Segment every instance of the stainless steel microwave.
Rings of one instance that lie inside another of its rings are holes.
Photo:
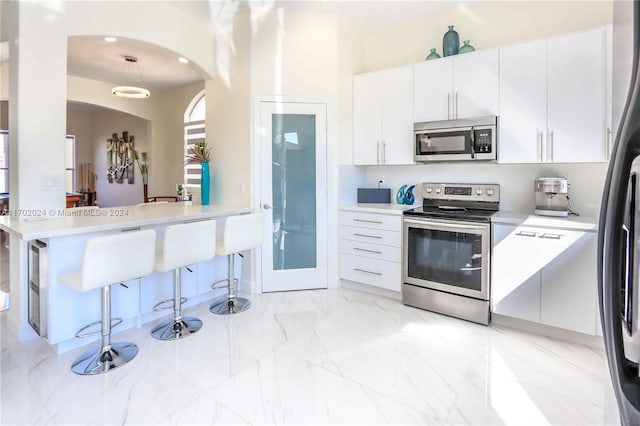
[[[495,161],[497,157],[497,130],[498,118],[494,116],[471,119],[461,119],[418,123],[414,123],[414,158],[416,162],[451,161]]]

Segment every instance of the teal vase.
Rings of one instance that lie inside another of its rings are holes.
[[[469,44],[469,40],[465,40],[463,43],[463,44],[462,48],[461,46],[458,52],[459,54],[471,52],[475,51],[475,48],[471,45]]]
[[[430,54],[426,57],[426,60],[431,60],[440,58],[440,55],[437,53],[435,48],[431,48],[430,50]]]
[[[443,41],[443,56],[445,57],[454,55],[458,54],[459,47],[459,36],[457,32],[452,28],[454,28],[453,24],[448,26],[449,30],[444,34]]]
[[[210,170],[208,162],[204,162],[200,164],[202,165],[201,174],[201,205],[210,205]]]

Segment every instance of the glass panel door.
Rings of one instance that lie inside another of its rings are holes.
[[[265,240],[271,242],[262,246],[261,254],[262,274],[262,288],[263,292],[320,288],[327,288],[327,233],[326,168],[326,104],[302,103],[260,102],[260,117],[261,206],[271,220],[272,225]]]
[[[273,270],[315,268],[317,264],[316,235],[316,117],[310,114],[272,114],[272,148],[273,238]]]

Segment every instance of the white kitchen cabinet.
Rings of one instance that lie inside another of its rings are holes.
[[[398,292],[401,290],[401,269],[402,217],[397,214],[392,215],[347,211],[341,211],[339,215],[340,219],[340,243],[339,274],[341,278]]]
[[[549,129],[548,148],[551,162],[592,162],[605,161],[606,141],[606,56],[605,46],[606,40],[604,28],[552,38],[548,42],[548,123]]]
[[[595,335],[599,319],[597,307],[596,256],[596,234],[592,232],[552,229],[501,224],[493,224],[493,246],[491,292],[492,309],[494,313],[591,335]]]
[[[396,68],[354,76],[354,93],[353,97],[354,111],[354,164],[359,165],[394,164],[414,164],[413,155],[413,66],[408,66]]]
[[[534,163],[543,161],[543,141],[546,137],[547,127],[547,44],[546,40],[536,42],[500,48],[500,113],[498,147],[498,161],[502,163]]]
[[[536,245],[536,230],[522,229],[509,225],[493,224],[492,229],[493,234],[492,241],[493,247],[491,273],[491,298],[492,312],[507,316],[535,322],[540,322],[540,272],[538,266],[539,262],[532,261],[530,256],[539,254]]]
[[[414,122],[421,122],[463,118],[474,118],[483,116],[498,115],[499,109],[499,55],[497,49],[490,49],[428,61],[414,65]]]
[[[500,48],[500,113],[498,152],[498,161],[502,163],[575,162],[597,162],[606,160],[607,138],[606,34],[604,28],[560,36],[536,42]]]

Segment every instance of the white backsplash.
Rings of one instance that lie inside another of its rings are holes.
[[[570,183],[569,193],[573,210],[586,217],[594,218],[598,216],[607,167],[607,163],[569,164],[495,164],[463,162],[396,166],[377,166],[357,167],[365,171],[365,187],[376,187],[379,176],[384,176],[384,182],[382,186],[391,188],[392,202],[395,203],[395,193],[402,184],[418,184],[424,182],[463,183],[495,183],[500,185],[501,197],[500,210],[516,211],[533,214],[535,206],[534,179],[540,177],[566,177]],[[420,202],[420,195],[416,192],[416,204]],[[353,196],[355,201],[356,188],[353,188]]]

